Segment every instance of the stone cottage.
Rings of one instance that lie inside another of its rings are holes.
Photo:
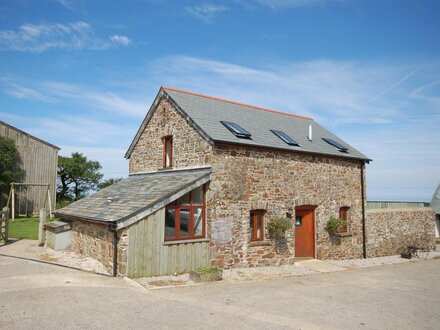
[[[251,267],[288,264],[301,257],[324,259],[331,258],[357,258],[365,256],[365,166],[370,159],[308,117],[294,115],[162,86],[126,153],[129,163],[130,177],[58,211],[56,215],[72,224],[72,247],[74,251],[99,260],[116,274],[138,277],[185,272],[200,266],[215,265],[222,267]],[[291,223],[282,241],[269,237],[268,224],[273,216],[286,217]],[[324,229],[331,215],[347,220],[347,224],[334,241]]]

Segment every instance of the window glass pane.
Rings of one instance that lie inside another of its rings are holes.
[[[183,196],[179,198],[178,204],[181,205],[190,205],[189,194],[190,193],[188,193]]]
[[[174,209],[168,209],[166,210],[165,223],[165,237],[175,237],[175,222],[176,210]]]
[[[250,234],[251,240],[254,240],[255,239],[254,234],[254,215],[252,211],[250,214]]]
[[[262,212],[258,212],[257,215],[258,222],[257,227],[257,238],[260,239],[262,238],[263,230],[263,216]]]
[[[172,145],[172,141],[171,139],[167,139],[166,142],[166,167],[170,167],[171,165],[171,161]]]
[[[203,203],[203,184],[202,186],[195,188],[192,192],[192,203],[198,205],[202,205]]]
[[[194,208],[194,234],[195,236],[199,236],[203,234],[203,217],[202,208]]]
[[[180,236],[184,237],[185,236],[189,236],[190,224],[190,216],[189,218],[190,213],[188,209],[181,209],[180,212]]]

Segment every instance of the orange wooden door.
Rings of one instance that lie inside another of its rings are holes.
[[[309,210],[297,210],[295,217],[295,257],[315,257],[315,242],[314,231],[315,233],[314,224],[314,210],[313,209]]]

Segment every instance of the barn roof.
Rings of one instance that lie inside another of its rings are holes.
[[[150,214],[170,203],[195,188],[209,181],[211,174],[211,167],[205,167],[203,168],[184,170],[174,170],[132,175],[125,179],[99,191],[92,195],[77,201],[55,212],[55,215],[63,219],[71,220],[78,219],[88,221],[106,223],[115,226],[115,229],[123,228],[144,218]]]
[[[311,118],[240,103],[232,101],[176,89],[169,87],[161,87],[159,92],[128,150],[125,156],[129,157],[161,98],[165,96],[199,133],[210,143],[221,143],[236,144],[292,151],[334,156],[352,159],[372,160],[320,125]],[[240,138],[231,133],[221,121],[232,122],[237,124],[251,134],[251,138]],[[282,131],[295,141],[298,145],[288,145],[270,130]],[[323,139],[330,139],[343,146],[345,150],[339,149]],[[308,139],[310,124],[312,129],[312,141]]]
[[[15,127],[0,120],[0,125],[3,125],[7,127],[20,133],[21,134],[33,139],[46,145],[55,149],[60,150],[61,148],[55,145],[41,139],[30,134]]]
[[[433,195],[430,205],[431,208],[434,209],[434,210],[436,214],[440,214],[440,184],[439,184],[436,190]]]

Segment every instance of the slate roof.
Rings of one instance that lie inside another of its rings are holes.
[[[63,208],[56,211],[54,214],[62,219],[80,219],[88,221],[102,222],[116,225],[117,229],[122,228],[143,218],[180,197],[189,191],[209,181],[211,173],[211,168],[204,168],[185,170],[175,170],[133,175],[125,179],[99,191],[92,195],[75,202]],[[111,197],[111,203],[107,200]]]
[[[436,214],[440,214],[440,184],[439,184],[434,194],[433,195],[430,205],[431,208],[434,209],[434,210]]]
[[[213,97],[167,87],[161,87],[157,97],[126,154],[126,158],[130,158],[131,153],[153,113],[156,106],[162,96],[167,97],[188,120],[199,133],[212,143],[223,143],[262,147],[335,156],[339,157],[361,159],[370,162],[369,158],[320,125],[311,118],[272,110],[221,99]],[[245,139],[239,138],[232,134],[220,121],[230,121],[239,125],[252,134],[252,139]],[[280,130],[286,133],[297,142],[299,146],[289,146],[269,130]],[[343,153],[326,142],[321,138],[330,138],[348,148],[348,153]],[[309,125],[312,125],[312,141],[308,140]]]

